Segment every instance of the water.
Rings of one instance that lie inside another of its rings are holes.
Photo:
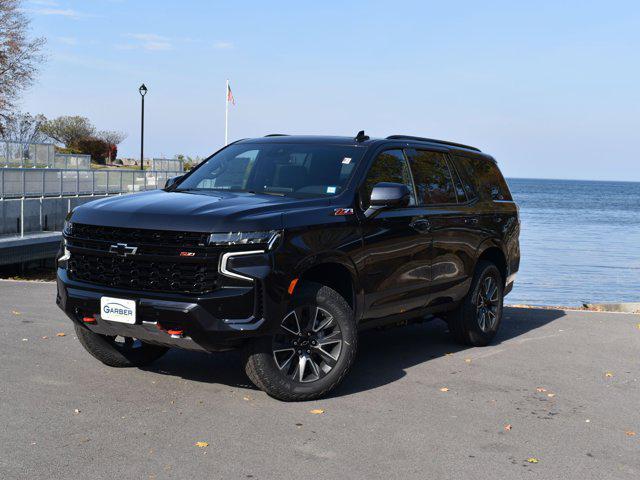
[[[513,195],[520,208],[521,220],[521,265],[514,289],[507,298],[508,304],[556,305],[577,306],[583,303],[622,302],[640,301],[640,183],[522,179],[507,179]]]

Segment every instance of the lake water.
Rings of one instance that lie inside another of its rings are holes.
[[[640,301],[640,183],[525,179],[507,179],[512,193],[520,208],[521,220],[521,266],[514,288],[505,301],[509,304],[556,305],[576,306],[586,302],[625,302]]]

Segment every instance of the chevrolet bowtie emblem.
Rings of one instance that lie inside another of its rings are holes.
[[[119,243],[111,246],[110,245],[109,252],[121,256],[125,257],[129,255],[136,255],[138,247],[129,246],[124,243]]]

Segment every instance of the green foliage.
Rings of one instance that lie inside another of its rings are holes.
[[[55,146],[55,151],[56,153],[65,154],[82,154],[83,152],[76,148],[71,148]]]
[[[79,142],[94,138],[96,130],[89,119],[81,116],[61,116],[54,119],[45,121],[40,127],[40,131],[66,147],[73,147],[77,146]]]

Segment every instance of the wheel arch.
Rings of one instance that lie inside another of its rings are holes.
[[[483,260],[492,262],[498,269],[502,277],[503,286],[505,285],[509,273],[509,269],[506,256],[502,248],[498,245],[494,243],[487,243],[478,251],[480,252],[476,264]]]
[[[307,261],[304,266],[301,266],[297,275],[299,282],[310,281],[325,285],[337,291],[347,302],[353,310],[357,318],[357,312],[361,311],[360,305],[360,288],[357,273],[354,265],[348,259],[332,256],[319,259],[317,258],[312,261]]]

